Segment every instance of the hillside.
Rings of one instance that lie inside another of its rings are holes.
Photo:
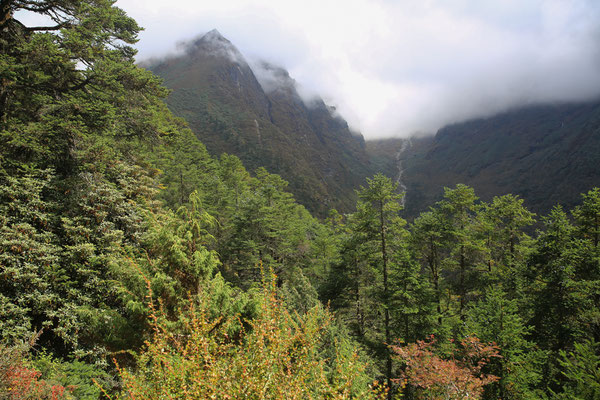
[[[488,201],[494,196],[513,193],[523,197],[526,207],[538,213],[546,213],[557,203],[570,208],[579,201],[579,193],[589,190],[600,183],[600,102],[547,105],[534,106],[506,112],[492,117],[454,124],[440,129],[433,138],[412,139],[411,146],[402,158],[404,171],[402,179],[407,188],[406,212],[410,216],[424,210],[442,197],[444,187],[451,187],[459,183],[464,183],[474,188],[483,200]],[[386,153],[376,151],[377,147],[370,145],[372,158],[383,158],[389,160],[396,152],[390,152],[389,148],[400,149],[401,140],[393,139],[377,146],[386,149]]]
[[[153,63],[147,67],[163,79],[165,85],[173,91],[167,100],[168,107],[177,115],[186,119],[192,129],[213,155],[227,153],[237,155],[250,171],[263,166],[270,172],[279,174],[290,182],[290,191],[310,210],[322,215],[331,207],[346,211],[351,209],[355,201],[354,189],[364,182],[364,178],[373,174],[366,154],[363,136],[352,133],[346,122],[320,99],[312,100],[308,105],[298,94],[294,81],[284,69],[264,63],[260,65],[262,86],[240,52],[217,31],[214,30],[186,45],[184,54]]]
[[[0,6],[0,69],[4,73],[0,83],[0,399],[72,400],[199,399],[435,399],[595,399],[600,391],[596,367],[600,364],[600,187],[582,194],[580,205],[567,211],[556,209],[537,221],[539,229],[529,236],[537,218],[512,194],[481,204],[474,189],[463,185],[445,191],[443,199],[408,224],[400,215],[398,184],[378,173],[357,191],[356,211],[342,215],[332,211],[325,222],[314,217],[286,191],[287,181],[261,167],[250,173],[234,155],[212,156],[183,120],[174,116],[163,102],[168,93],[156,76],[134,64],[134,45],[141,27],[111,2],[84,0],[40,3],[33,0]],[[508,137],[481,136],[472,125],[501,126],[499,121],[470,123],[472,138],[456,126],[442,131],[435,139],[378,143],[372,164],[391,171],[395,158],[401,170],[438,159],[455,169],[471,157],[475,177],[487,146],[528,144],[524,130],[548,123],[538,148],[527,147],[526,157],[544,160],[519,166],[547,169],[562,155],[550,152],[571,145],[573,156],[556,167],[576,165],[570,180],[595,172],[596,105],[560,108],[562,137],[551,129],[558,122],[540,111],[528,126],[521,115],[513,125],[523,142],[510,143]],[[278,120],[311,121],[311,131],[299,124],[287,140],[331,150],[343,171],[344,148],[346,127],[322,102],[302,110],[293,83],[285,71],[268,65],[258,66],[278,83],[276,91],[260,92],[248,66],[239,63],[226,73],[238,74],[239,94],[228,99],[247,105],[247,116],[256,120],[256,151],[269,147],[260,128],[268,116],[274,136]],[[19,20],[25,10],[52,19],[58,26],[32,27]],[[498,146],[487,160],[490,166],[517,151]],[[227,58],[240,56],[213,32]],[[218,111],[236,121],[241,115],[224,107]],[[300,156],[293,145],[278,152]],[[214,79],[215,86],[232,81]],[[302,159],[308,164],[316,151]]]

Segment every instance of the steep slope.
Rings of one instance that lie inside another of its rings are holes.
[[[363,137],[350,132],[347,123],[321,100],[317,99],[307,105],[298,94],[295,83],[283,69],[266,64],[261,65],[261,85],[250,67],[238,50],[225,38],[214,30],[186,45],[185,53],[147,66],[155,73],[163,78],[166,86],[173,91],[166,102],[171,110],[188,121],[192,129],[212,154],[230,153],[239,156],[250,171],[263,165],[270,172],[279,174],[290,182],[290,189],[301,203],[311,210],[323,215],[331,206],[345,211],[350,210],[355,202],[354,191],[372,172],[365,150]]]
[[[475,188],[477,194],[484,200],[490,200],[493,196],[511,193],[520,195],[525,201],[525,205],[535,212],[544,213],[559,202],[566,207],[571,207],[580,201],[580,194],[600,184],[600,101],[576,104],[542,105],[515,110],[488,118],[469,121],[444,127],[432,138],[413,140],[411,148],[402,156],[404,173],[402,179],[407,188],[406,214],[413,215],[425,209],[441,198],[444,186],[451,187],[458,183],[464,183]],[[398,140],[389,142],[389,147],[400,148]]]

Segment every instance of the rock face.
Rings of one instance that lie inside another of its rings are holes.
[[[511,193],[520,195],[528,208],[537,213],[546,213],[559,202],[568,209],[580,202],[580,194],[600,185],[600,101],[575,104],[541,105],[511,111],[488,118],[469,121],[444,127],[434,137],[412,140],[412,147],[403,154],[403,170],[402,181],[407,187],[406,212],[413,216],[424,210],[442,197],[444,186],[451,187],[459,183],[470,185],[483,200],[488,201],[494,196]],[[401,146],[401,142],[395,140],[379,147]]]
[[[258,63],[251,68],[239,51],[214,29],[201,37],[186,44],[183,54],[150,64],[148,68],[164,79],[165,85],[173,91],[167,100],[170,109],[177,115],[187,120],[191,128],[213,155],[218,155],[224,152],[237,155],[251,171],[263,165],[270,172],[279,174],[290,183],[289,188],[299,201],[312,211],[323,216],[331,207],[348,212],[355,204],[355,189],[374,172],[366,154],[363,136],[350,131],[348,124],[319,98],[306,102],[300,97],[294,81],[284,69],[265,63]]]

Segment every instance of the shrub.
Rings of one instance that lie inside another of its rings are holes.
[[[160,312],[152,312],[154,334],[146,349],[137,359],[137,372],[118,368],[125,387],[118,399],[205,399],[209,398],[230,399],[246,398],[253,399],[323,399],[376,398],[383,393],[377,394],[369,385],[365,384],[364,364],[360,362],[357,353],[350,353],[337,346],[335,359],[327,359],[322,356],[322,341],[324,332],[332,322],[332,315],[320,306],[316,306],[303,315],[288,312],[276,294],[275,286],[273,282],[264,285],[260,296],[260,312],[254,320],[242,321],[234,317],[209,318],[209,300],[199,299],[191,302],[184,314],[182,329],[176,331],[170,330]],[[241,327],[233,335],[231,325]]]

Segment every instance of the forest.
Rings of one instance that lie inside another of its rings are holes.
[[[403,219],[397,188],[390,178],[378,173],[357,190],[356,211],[344,215],[332,209],[326,218],[316,219],[286,191],[287,181],[263,168],[248,172],[237,157],[225,154],[212,156],[183,120],[172,115],[163,102],[168,93],[156,76],[135,64],[135,44],[140,27],[110,0],[0,0],[0,399],[368,399],[600,399],[600,188],[581,194],[580,204],[568,211],[557,205],[545,216],[528,211],[519,197],[508,194],[483,203],[468,185],[443,188],[444,198],[410,222]],[[18,18],[25,12],[43,15],[49,24],[29,27]]]

